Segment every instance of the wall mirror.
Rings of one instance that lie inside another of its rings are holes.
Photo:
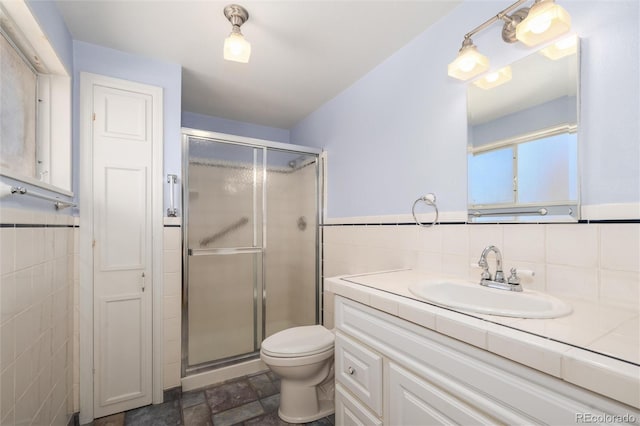
[[[525,222],[578,221],[579,213],[578,141],[579,38],[573,35],[541,49],[513,63],[486,75],[468,84],[467,92],[468,134],[468,206],[469,222]]]

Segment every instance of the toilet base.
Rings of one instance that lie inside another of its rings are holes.
[[[311,422],[333,414],[335,412],[334,401],[330,400],[318,400],[319,408],[317,412],[310,416],[300,417],[292,417],[285,415],[279,408],[278,413],[279,417],[284,421],[290,423],[302,423]]]

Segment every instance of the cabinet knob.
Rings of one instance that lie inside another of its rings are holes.
[[[354,375],[355,373],[355,369],[353,367],[349,366],[347,370],[348,374],[350,375]]]

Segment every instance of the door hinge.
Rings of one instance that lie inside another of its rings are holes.
[[[94,122],[96,119],[96,114],[94,111],[92,119]]]
[[[95,248],[96,244],[96,240],[94,239],[92,242],[92,248]]]

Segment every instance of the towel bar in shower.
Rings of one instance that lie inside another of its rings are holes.
[[[196,249],[188,248],[188,256],[218,255],[248,254],[253,253],[261,253],[264,249],[261,247],[236,247],[234,248],[222,248],[200,249]]]

